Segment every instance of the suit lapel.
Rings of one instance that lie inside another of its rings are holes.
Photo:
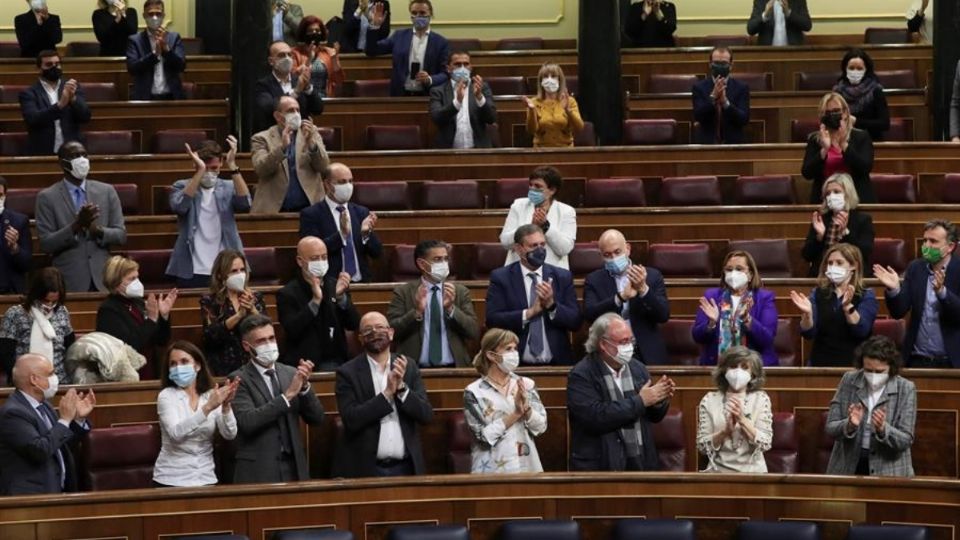
[[[248,360],[248,361],[244,369],[248,378],[260,394],[264,403],[270,402],[273,398],[271,393],[267,387],[265,382],[259,372],[253,364],[253,360]]]
[[[357,370],[356,375],[359,381],[361,393],[361,399],[365,401],[371,399],[376,396],[369,361],[365,353],[361,353],[360,360],[357,364]]]
[[[61,179],[57,184],[57,188],[62,198],[64,205],[64,209],[66,207],[68,216],[74,216],[78,213],[72,196],[66,184],[66,179]],[[72,221],[71,219],[67,219],[66,222]]]
[[[528,307],[529,299],[526,290],[525,280],[529,278],[524,274],[524,269],[521,263],[517,262],[510,271],[513,275],[511,280],[510,280],[514,290],[514,297],[519,299],[518,303],[522,305],[522,309]]]

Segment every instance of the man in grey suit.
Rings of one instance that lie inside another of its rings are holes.
[[[487,133],[487,125],[494,124],[497,120],[497,113],[490,88],[479,75],[471,75],[470,55],[463,50],[451,53],[448,64],[449,82],[433,87],[430,91],[430,116],[439,129],[435,142],[435,148],[490,148],[492,143]]]
[[[126,234],[120,201],[112,185],[87,179],[90,167],[87,151],[80,142],[71,141],[62,145],[58,152],[59,161],[64,173],[63,180],[40,192],[37,198],[35,216],[41,250],[51,256],[53,265],[63,274],[68,292],[106,291],[102,278],[102,271],[109,254],[109,247],[126,244]]]
[[[246,317],[238,327],[244,349],[252,359],[231,375],[231,379],[239,376],[241,380],[233,405],[238,427],[235,460],[234,483],[270,483],[306,480],[310,479],[308,461],[299,428],[299,420],[301,416],[308,424],[318,425],[323,421],[324,411],[308,380],[314,368],[313,362],[302,360],[297,368],[276,362],[279,352],[272,323],[268,317],[259,314]]]

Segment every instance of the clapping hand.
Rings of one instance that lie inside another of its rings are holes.
[[[699,308],[714,325],[718,322],[720,309],[715,300],[702,297],[699,302]]]
[[[309,378],[314,368],[314,364],[309,360],[301,359],[289,386],[285,391],[284,394],[288,401],[293,401],[299,393],[305,389],[309,383]]]
[[[933,271],[933,287],[935,292],[939,294],[943,290],[945,282],[945,272],[944,268],[940,268]]]
[[[630,285],[639,295],[643,296],[649,288],[648,284],[646,282],[647,272],[644,266],[640,265],[631,265],[627,270],[627,275]]]
[[[829,150],[833,142],[829,131],[824,124],[820,124],[819,129],[819,143],[821,147],[821,151],[824,156]]]
[[[873,409],[871,416],[871,423],[872,423],[874,432],[882,436],[885,431],[885,421],[886,415],[885,408],[881,407]]]
[[[483,99],[483,79],[478,75],[474,75],[472,78],[472,86],[475,97],[477,101]]]
[[[555,302],[554,299],[554,293],[552,285],[552,277],[546,281],[538,282],[536,288],[537,295],[542,308],[548,310],[552,308]]]
[[[453,308],[454,302],[456,296],[456,292],[455,285],[448,281],[443,283],[443,308],[444,312],[449,312]]]
[[[176,301],[178,294],[178,290],[175,288],[169,291],[166,295],[160,295],[157,301],[159,315],[165,319],[169,319],[169,315],[172,308]]]
[[[846,230],[849,217],[848,212],[844,210],[838,212],[834,215],[833,222],[838,226],[841,233]]]
[[[467,84],[465,81],[459,81],[456,85],[456,101],[462,103],[465,95],[466,94]]]
[[[152,293],[147,296],[145,303],[145,309],[147,318],[152,321],[156,322],[159,317],[159,306],[156,294]]]
[[[366,235],[370,234],[374,229],[378,220],[377,216],[374,212],[370,212],[368,216],[362,221],[361,226],[361,234]]]
[[[232,135],[227,135],[226,142],[228,146],[228,151],[226,157],[226,165],[229,170],[233,171],[237,169],[236,158],[238,147],[238,142],[236,137]]]
[[[89,229],[94,223],[99,216],[99,210],[98,206],[89,203],[83,205],[77,215],[77,223],[81,229]]]
[[[812,315],[812,305],[809,298],[801,294],[794,290],[790,290],[790,297],[795,306],[805,315]]]
[[[344,272],[340,272],[338,275],[336,284],[335,289],[335,296],[340,299],[349,289],[352,277],[348,273]]]
[[[384,391],[384,396],[391,400],[393,399],[404,377],[407,364],[407,360],[405,356],[399,354],[395,359],[390,369],[387,382],[387,387]]]
[[[308,65],[302,65],[296,74],[298,78],[296,87],[297,93],[302,93],[308,90],[310,86],[310,82],[311,75],[310,70]]]
[[[255,314],[259,313],[256,307],[255,299],[254,295],[249,292],[245,291],[240,294],[238,299],[239,301],[241,311],[246,315]]]
[[[322,278],[316,276],[312,274],[308,274],[308,282],[311,288],[312,294],[312,300],[318,304],[322,302],[323,296]]]
[[[415,309],[417,314],[419,318],[422,318],[426,310],[427,306],[428,291],[422,282],[418,288],[417,293],[415,297]]]
[[[309,142],[312,148],[319,149],[320,144],[322,143],[322,139],[319,133],[319,130],[310,118],[304,118],[301,123],[301,131],[306,138],[307,142]]]
[[[848,408],[848,424],[854,428],[859,428],[865,411],[863,405],[860,403],[851,404]]]
[[[19,251],[19,237],[20,239],[19,231],[13,227],[6,226],[4,230],[4,234],[3,236],[6,243],[7,247],[11,254],[17,254]]]
[[[673,396],[675,387],[675,383],[664,374],[654,385],[652,379],[647,381],[638,393],[645,407],[649,407]]]
[[[813,228],[816,234],[818,240],[822,241],[825,235],[825,224],[822,217],[820,211],[814,211],[812,215],[811,222]]]
[[[560,104],[563,109],[568,112],[570,111],[570,99],[569,95],[566,90],[561,92],[559,99]]]
[[[526,392],[521,381],[518,380],[515,388],[514,401],[517,414],[522,418],[524,418],[528,416],[531,410],[527,397]]]
[[[201,159],[196,151],[193,151],[189,143],[185,143],[184,145],[188,155],[193,161],[196,171],[200,172],[204,172],[206,170],[206,166],[205,162]]]
[[[77,393],[76,408],[76,414],[75,421],[82,423],[92,412],[96,404],[96,399],[93,389],[88,390],[90,391]]]
[[[873,267],[874,276],[889,290],[895,290],[900,288],[900,278],[896,271],[890,266],[885,267],[878,264],[874,264]]]
[[[528,109],[533,110],[535,110],[536,105],[535,104],[533,100],[530,97],[524,96],[523,97],[524,102]],[[960,142],[960,138],[959,137],[957,142]]]
[[[531,223],[542,227],[546,223],[547,219],[547,215],[546,210],[542,207],[536,207],[533,214]]]

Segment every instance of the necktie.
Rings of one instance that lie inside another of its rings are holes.
[[[528,345],[532,356],[537,359],[541,358],[543,351],[543,346],[544,326],[543,317],[542,313],[529,322]],[[538,298],[536,289],[538,281],[537,274],[533,271],[528,274],[531,280],[531,284],[528,307],[538,302]]]
[[[74,199],[75,207],[78,212],[86,203],[85,191],[78,187],[73,188],[74,194]]]
[[[54,424],[58,421],[55,414],[49,406],[44,403],[39,404],[37,409],[43,419],[48,430],[52,430]],[[65,485],[65,476],[66,474],[64,458],[60,449],[58,449],[56,454],[60,470],[60,486],[62,490]]]
[[[434,285],[431,290],[430,317],[430,335],[428,349],[428,358],[431,366],[440,366],[442,361],[442,332],[441,323],[442,311],[441,304],[438,297],[439,287]]]
[[[723,104],[718,101],[716,105],[716,119],[715,142],[718,144],[722,144],[723,140],[722,132],[723,112]]]
[[[344,269],[351,277],[356,275],[357,269],[356,253],[354,247],[354,243],[352,237],[348,213],[343,205],[335,207],[340,214],[340,230],[341,234],[344,238],[344,252],[343,256],[344,264]]]
[[[281,451],[288,454],[291,450],[291,438],[288,424],[286,416],[282,416],[279,420],[281,435]],[[271,395],[275,398],[281,395],[280,384],[276,373],[274,369],[269,369],[264,372],[268,377],[271,383]]]

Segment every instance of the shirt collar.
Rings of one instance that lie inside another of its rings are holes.
[[[33,409],[37,409],[41,404],[41,402],[37,401],[34,397],[27,393],[21,390],[17,391],[26,399]]]
[[[943,260],[943,267],[945,273],[947,267],[949,266],[950,260],[952,256],[952,252],[951,254],[946,255]],[[934,274],[933,273],[933,265],[927,264],[927,269],[930,275]]]
[[[532,270],[523,265],[521,261],[520,268],[524,277],[528,278],[530,273],[532,272],[536,274],[538,278],[538,282],[543,281],[543,270],[544,266],[542,265],[535,270]]]
[[[56,83],[51,83],[46,80],[42,78],[39,78],[39,81],[44,88],[48,93],[53,92],[58,92],[60,84],[60,80],[56,81]]]
[[[324,199],[332,211],[339,212],[336,207],[342,206],[346,209],[348,203],[341,204],[337,202],[328,196],[327,195]]]
[[[271,70],[271,74],[277,81],[281,86],[284,84],[288,84],[292,85],[293,83],[293,79],[292,75],[288,75],[288,77],[287,81],[283,81],[278,77],[277,76],[275,71]]]
[[[254,360],[252,358],[250,361],[254,367],[260,374],[262,377],[266,377],[266,371],[269,369],[273,369],[276,373],[276,365],[274,364],[273,368],[266,368]]]
[[[380,374],[381,372],[380,367],[377,361],[368,354],[366,354],[366,359],[367,357],[369,367],[376,373]],[[386,367],[383,371],[383,373],[387,373],[390,369],[389,360]]]
[[[81,182],[79,186],[76,185],[65,178],[64,177],[63,181],[66,185],[71,195],[73,194],[75,189],[79,187],[80,190],[86,193],[86,178]]]
[[[421,275],[421,281],[425,288],[426,287],[428,291],[431,291],[434,286],[439,287],[442,291],[443,282],[435,283],[426,278],[425,276]]]
[[[616,378],[620,378],[626,365],[621,366],[619,370],[614,369],[605,361],[600,357],[599,359],[603,364],[606,369]],[[598,355],[603,354],[598,352]]]

